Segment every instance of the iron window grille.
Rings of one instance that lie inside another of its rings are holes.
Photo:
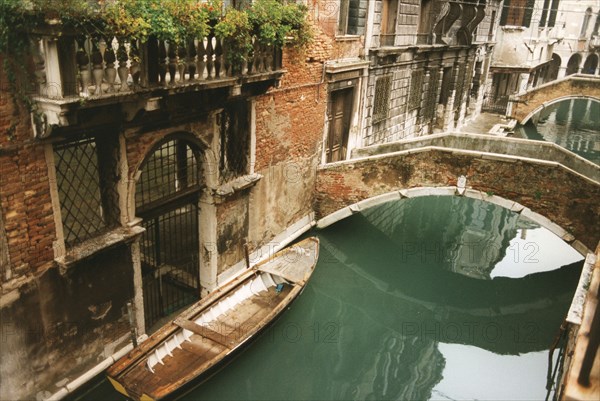
[[[382,121],[386,119],[388,115],[390,97],[391,89],[391,76],[384,76],[377,79],[375,87],[375,91],[373,111],[373,123],[377,123]]]
[[[116,137],[97,137],[62,143],[54,145],[54,157],[58,191],[60,203],[65,244],[71,246],[78,244],[118,225],[120,212],[119,205],[119,197],[117,189],[118,173],[118,143]]]
[[[439,73],[437,69],[431,69],[429,79],[428,90],[426,96],[426,102],[425,111],[424,115],[425,119],[432,121],[436,115],[436,106],[437,94],[439,82]]]
[[[220,137],[218,153],[219,153],[219,174],[221,183],[227,182],[231,180],[247,174],[248,170],[249,148],[249,119],[247,103],[244,100],[233,104],[224,109],[218,116],[217,120],[219,127]]]
[[[410,92],[409,99],[409,111],[420,107],[422,91],[423,87],[423,70],[419,69],[420,70],[413,70],[411,74]]]
[[[200,185],[200,169],[198,161],[199,155],[196,149],[183,139],[176,138],[166,141],[158,146],[144,163],[141,175],[136,184],[136,208],[144,210],[152,208],[153,205],[191,191],[196,192]]]

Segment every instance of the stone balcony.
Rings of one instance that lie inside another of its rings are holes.
[[[53,31],[40,33],[32,43],[33,62],[35,70],[35,81],[28,90],[37,108],[34,120],[34,136],[40,138],[49,137],[55,128],[81,124],[81,111],[102,107],[114,111],[114,106],[119,107],[125,121],[130,121],[143,110],[148,111],[157,110],[165,98],[187,93],[218,91],[221,98],[265,91],[269,86],[276,85],[283,74],[281,62],[282,49],[262,45],[253,37],[253,49],[249,57],[241,63],[233,64],[223,41],[211,34],[205,37],[189,39],[185,45],[177,45],[152,38],[145,42],[124,38],[81,35]]]

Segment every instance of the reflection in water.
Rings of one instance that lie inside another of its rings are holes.
[[[536,115],[524,126],[517,126],[515,133],[520,137],[537,140],[543,140],[555,143],[595,163],[600,165],[600,102],[592,100],[579,99],[559,102],[549,106]]]
[[[545,378],[548,349],[567,311],[582,265],[580,256],[569,253],[570,248],[565,243],[538,243],[537,262],[527,264],[519,260],[508,267],[511,274],[495,273],[499,264],[511,265],[514,239],[542,229],[507,210],[477,200],[457,197],[427,197],[388,203],[353,216],[317,233],[321,240],[321,255],[314,276],[302,295],[289,310],[238,358],[215,376],[182,398],[186,400],[219,399],[304,400],[471,399],[539,399],[545,397]],[[107,398],[105,387],[88,399]],[[550,257],[557,252],[568,255],[560,259]]]

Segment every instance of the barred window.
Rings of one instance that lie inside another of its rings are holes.
[[[77,141],[66,142],[54,145],[54,155],[58,192],[60,201],[63,227],[66,246],[72,246],[91,238],[119,224],[119,199],[116,185],[118,180],[118,142],[115,136],[102,136],[104,137],[82,139]]]
[[[249,148],[250,140],[248,107],[246,101],[238,101],[225,108],[218,116],[218,122],[220,130],[219,155],[219,170],[221,182],[223,183],[244,175],[248,173]]]
[[[373,111],[373,123],[377,123],[386,119],[388,115],[390,97],[391,89],[391,76],[385,76],[377,79],[375,87],[375,91]]]
[[[161,143],[145,161],[143,171],[136,184],[136,208],[142,211],[153,207],[156,202],[173,198],[182,193],[197,189],[200,184],[199,159],[198,151],[186,140],[182,138],[173,138]]]
[[[423,91],[423,70],[419,69],[420,70],[413,70],[411,74],[410,92],[409,99],[409,111],[420,107],[422,91]]]

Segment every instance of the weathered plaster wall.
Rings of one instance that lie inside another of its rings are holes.
[[[466,175],[468,187],[515,201],[548,218],[571,233],[589,248],[593,250],[600,238],[600,206],[597,201],[600,197],[600,185],[570,172],[560,166],[501,157],[472,154],[449,150],[429,150],[421,152],[387,156],[329,165],[318,170],[317,183],[317,215],[322,217],[342,208],[371,197],[406,188],[425,186],[455,186],[459,176]]]
[[[323,81],[323,63],[331,57],[336,48],[332,38],[315,28],[317,32],[316,41],[305,51],[296,51],[289,49],[284,54],[284,67],[287,71],[279,88],[273,89],[264,95],[256,98],[255,114],[256,128],[256,149],[254,171],[264,176],[250,192],[249,218],[249,241],[253,247],[265,244],[296,221],[312,212],[314,197],[315,169],[321,157],[321,145],[327,100],[326,85]]]
[[[217,214],[217,219],[216,248],[219,256],[219,260],[217,274],[221,273],[238,262],[244,259],[244,244],[248,238],[249,226],[249,198],[247,190],[243,190],[216,204]]]
[[[59,273],[58,268],[50,268],[25,285],[19,287],[18,292],[9,298],[3,296],[0,311],[1,331],[0,400],[33,399],[41,395],[48,396],[59,389],[59,385],[76,378],[84,372],[111,355],[128,341],[129,327],[125,305],[133,296],[133,286],[130,250],[126,244],[71,266],[65,274]]]

